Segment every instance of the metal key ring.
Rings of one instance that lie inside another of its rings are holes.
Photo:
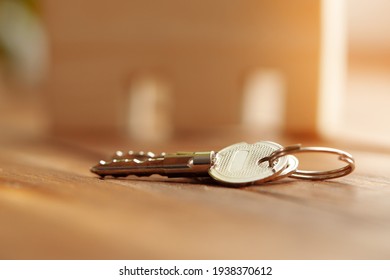
[[[297,170],[292,174],[288,177],[303,179],[312,180],[323,180],[336,178],[341,177],[347,175],[352,172],[355,168],[355,162],[352,156],[348,153],[337,149],[324,147],[303,147],[300,145],[295,145],[291,146],[285,147],[275,151],[270,155],[268,159],[270,166],[272,166],[278,158],[291,154],[312,152],[327,153],[334,154],[338,155],[338,159],[348,164],[341,168],[331,170],[323,171],[317,171]]]

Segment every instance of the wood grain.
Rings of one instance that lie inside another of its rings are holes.
[[[321,182],[287,180],[264,185],[230,188],[187,179],[169,179],[157,176],[146,178],[131,177],[119,180],[109,179],[101,180],[89,172],[89,168],[100,158],[91,152],[93,148],[80,148],[65,146],[59,142],[38,140],[4,141],[0,147],[0,259],[346,259],[390,259],[390,173],[375,173],[375,169],[358,169],[350,176],[331,181]],[[366,158],[388,166],[390,156],[355,152],[360,162]]]

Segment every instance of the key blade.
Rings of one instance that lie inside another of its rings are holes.
[[[91,172],[103,177],[106,176],[120,177],[124,177],[130,175],[145,176],[149,176],[153,174],[160,174],[160,175],[164,173],[163,168],[164,157],[152,158],[140,158],[134,157],[132,158],[115,158],[108,162],[101,161],[96,165],[91,168]]]
[[[215,154],[213,151],[208,152],[180,152],[172,154],[166,154],[164,160],[164,175],[170,177],[209,177],[208,172]]]
[[[125,156],[121,153],[115,158],[108,162],[100,161],[99,164],[91,168],[91,172],[92,172],[102,177],[108,176],[119,177],[124,177],[129,175],[144,176],[148,176],[155,174],[171,177],[199,177],[208,176],[208,170],[210,166],[214,152],[179,152],[181,153],[167,154],[162,154],[156,157],[148,156],[132,154]]]

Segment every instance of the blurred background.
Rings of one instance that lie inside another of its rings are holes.
[[[390,127],[386,122],[389,117],[390,91],[390,2],[383,0],[337,0],[259,1],[245,0],[179,1],[124,0],[98,1],[0,0],[0,135],[35,136],[47,135],[66,138],[100,136],[120,137],[137,141],[157,142],[169,141],[178,137],[225,131],[236,133],[249,132],[265,139],[272,134],[339,140],[374,147],[389,147]]]

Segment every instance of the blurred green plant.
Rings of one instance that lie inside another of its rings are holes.
[[[39,79],[39,75],[40,69],[47,53],[46,38],[44,30],[40,20],[39,5],[39,0],[0,0],[0,66],[4,75],[12,80],[16,80],[19,83],[25,83],[29,84],[34,83]]]

